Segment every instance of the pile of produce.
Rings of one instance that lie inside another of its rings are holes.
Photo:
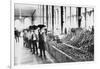
[[[70,32],[70,34],[68,34],[65,38],[61,39],[62,42],[68,44],[69,44],[76,47],[81,49],[82,50],[90,52],[93,54],[94,52],[93,48],[94,50],[94,32],[93,31],[85,30],[85,31],[81,29],[75,29],[75,30],[74,34],[73,32]]]
[[[64,52],[65,53],[70,56],[77,61],[92,61],[94,58],[93,54],[89,53],[90,52],[85,52],[79,49],[79,50],[73,48],[68,46],[61,43],[58,43],[54,41],[50,42],[50,44],[56,47],[60,50]]]
[[[67,35],[63,38],[58,41],[63,41],[61,42],[56,41],[58,40],[54,40],[55,36],[53,34],[52,37],[53,40],[48,42],[51,44],[49,45],[54,46],[65,53],[70,56],[74,59],[78,61],[90,61],[94,60],[94,29],[93,27],[91,31],[89,30],[84,30],[80,28],[75,28],[77,29],[71,29],[71,32],[67,34]],[[68,46],[65,44],[68,44],[72,46],[74,47],[72,47]],[[76,48],[78,49],[75,49]]]

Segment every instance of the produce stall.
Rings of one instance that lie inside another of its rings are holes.
[[[50,43],[52,42],[48,42],[47,49],[47,50],[57,61],[58,62],[75,62],[76,60],[70,56],[68,55],[64,52],[56,47],[55,45],[51,44]]]
[[[53,41],[49,41],[47,47],[48,45],[47,50],[58,62],[72,62],[85,61],[92,61],[94,57],[93,56],[91,53],[89,53],[82,51],[79,49],[75,48],[71,46],[67,46],[67,45],[61,43],[59,44]]]
[[[85,31],[82,29],[74,29],[77,31],[73,33],[72,32],[69,34],[67,34],[67,36],[63,38],[58,40],[58,36],[56,40],[55,38],[56,37],[51,34],[50,33],[50,37],[51,39],[47,41],[47,51],[59,62],[73,62],[88,61],[93,61],[94,59],[94,38],[93,38],[94,36],[93,31],[91,31],[85,30]]]

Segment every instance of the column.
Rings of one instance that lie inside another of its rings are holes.
[[[52,31],[54,34],[54,6],[52,6]]]
[[[47,30],[48,28],[48,5],[46,5],[46,18]]]
[[[63,34],[63,6],[61,6],[61,34]]]
[[[80,29],[81,25],[81,7],[78,7],[78,26]]]

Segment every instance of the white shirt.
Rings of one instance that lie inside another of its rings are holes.
[[[32,33],[30,32],[27,33],[28,39],[31,39]]]
[[[35,33],[31,34],[33,35],[33,40],[36,40],[36,34]]]

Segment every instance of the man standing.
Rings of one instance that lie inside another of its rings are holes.
[[[28,45],[31,52],[32,52],[32,41],[31,36],[32,38],[32,34],[31,30],[29,30],[28,35]]]
[[[40,29],[39,34],[39,46],[40,52],[40,56],[41,58],[44,54],[44,57],[46,57],[45,54],[45,41],[44,34],[45,34],[42,29],[41,31]]]
[[[36,51],[36,54],[38,54],[37,41],[38,39],[34,29],[32,35],[32,41],[33,49],[33,53],[34,55]]]

